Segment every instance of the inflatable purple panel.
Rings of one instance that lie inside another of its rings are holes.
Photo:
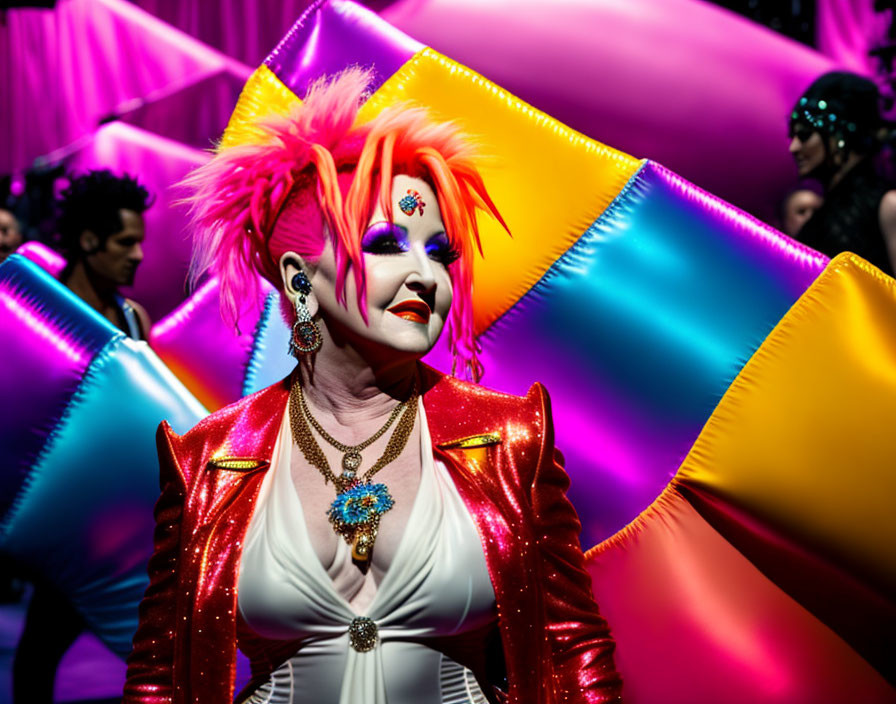
[[[264,63],[296,96],[304,96],[310,84],[322,76],[332,75],[351,65],[373,68],[375,77],[370,89],[374,91],[424,45],[380,20],[374,13],[355,3],[341,0],[315,0],[295,23],[287,35],[267,58]],[[325,38],[326,44],[321,45],[321,37]]]
[[[481,336],[486,385],[521,394],[534,379],[544,382],[552,396],[557,443],[573,481],[569,493],[583,522],[582,543],[586,548],[607,538],[630,522],[660,494],[676,471],[730,383],[769,332],[823,269],[828,259],[790,239],[653,162],[646,162],[596,222],[556,261],[541,280]]]
[[[152,549],[153,507],[158,496],[158,466],[155,449],[155,428],[165,418],[182,432],[208,414],[144,343],[130,340],[37,266],[16,254],[0,265],[0,336],[6,355],[0,386],[4,403],[0,407],[0,447],[5,461],[0,477],[0,551],[49,582],[70,600],[92,630],[119,656],[128,654],[137,618],[136,607],[147,584],[146,563]]]
[[[271,289],[270,284],[260,278],[261,300],[258,305],[244,311],[240,320],[240,331],[229,327],[223,321],[219,307],[218,282],[213,277],[195,291],[189,299],[153,327],[150,337],[150,343],[154,350],[206,407],[215,410],[240,398],[244,394],[243,383],[256,344],[256,333],[264,298]]]
[[[83,376],[94,357],[116,334],[102,319],[78,299],[56,283],[49,274],[15,254],[0,264],[0,346],[4,351],[4,361],[0,368],[0,386],[3,401],[0,405],[0,450],[5,461],[0,477],[0,524],[28,476],[28,471],[45,447],[58,419],[79,386]]]

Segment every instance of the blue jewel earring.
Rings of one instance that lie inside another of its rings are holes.
[[[292,328],[289,350],[292,355],[300,359],[302,355],[310,354],[319,350],[322,344],[322,337],[319,325],[312,320],[306,304],[306,297],[312,290],[310,281],[305,273],[301,270],[293,276],[291,281],[292,287],[297,293],[295,304],[296,320]]]

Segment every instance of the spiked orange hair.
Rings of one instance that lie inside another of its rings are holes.
[[[206,272],[217,273],[221,283],[221,306],[226,320],[235,324],[246,298],[257,296],[256,272],[280,289],[279,258],[290,250],[313,262],[321,254],[328,230],[337,262],[337,297],[345,305],[345,286],[350,272],[357,285],[359,307],[366,318],[366,285],[360,241],[378,201],[387,218],[392,219],[391,186],[393,175],[402,173],[427,179],[436,193],[449,242],[462,256],[448,267],[455,295],[448,321],[449,340],[456,364],[476,378],[480,376],[472,323],[472,260],[475,248],[482,254],[475,210],[483,210],[504,224],[475,166],[475,148],[454,123],[433,121],[425,109],[406,105],[389,108],[367,123],[359,123],[357,114],[371,76],[365,71],[353,67],[329,79],[318,80],[289,116],[272,116],[258,122],[267,139],[260,143],[220,149],[210,162],[196,170],[185,182],[194,192],[190,199],[196,232],[191,277],[194,282]],[[294,315],[288,303],[283,308],[289,320]]]

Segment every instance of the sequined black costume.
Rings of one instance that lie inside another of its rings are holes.
[[[882,197],[894,187],[877,174],[872,159],[866,158],[845,174],[842,180],[826,194],[824,204],[806,223],[798,234],[798,239],[807,245],[831,257],[843,251],[852,251],[870,262],[889,275],[894,275],[885,239],[880,226],[879,211]]]

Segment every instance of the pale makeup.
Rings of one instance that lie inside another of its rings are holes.
[[[392,181],[392,219],[390,223],[378,203],[362,238],[362,247],[366,278],[366,323],[357,304],[355,281],[350,271],[347,281],[345,306],[336,301],[336,262],[329,240],[318,261],[313,264],[311,280],[314,297],[331,335],[344,339],[356,347],[385,350],[419,358],[434,346],[446,322],[453,296],[449,267],[455,255],[448,242],[436,195],[426,181],[399,173]],[[412,210],[408,195],[416,202]]]

